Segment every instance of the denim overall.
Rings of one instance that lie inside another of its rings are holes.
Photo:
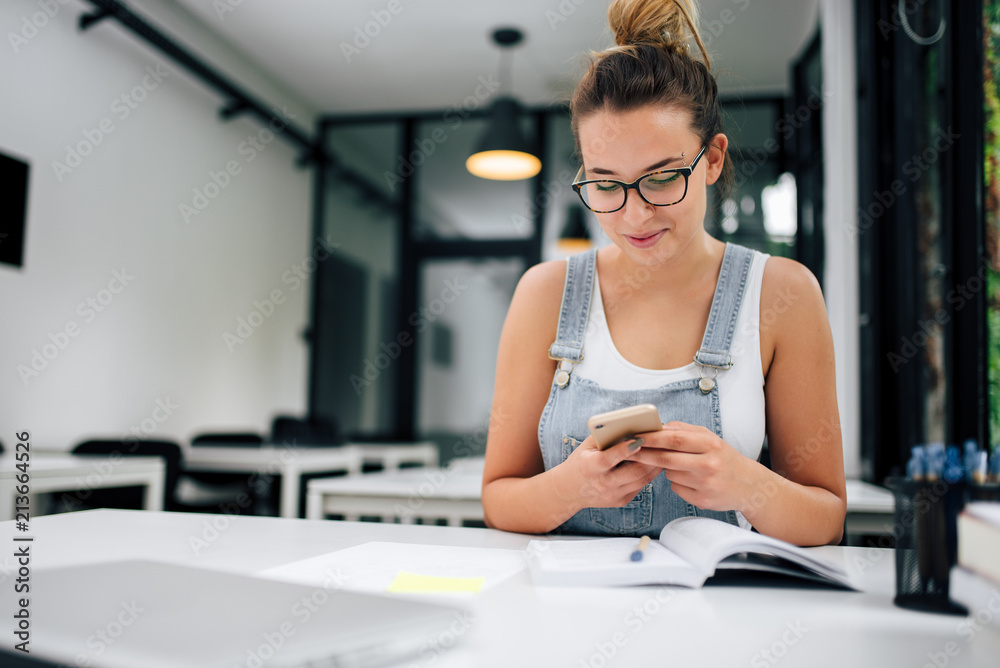
[[[724,382],[725,370],[733,366],[729,351],[737,323],[753,255],[752,250],[733,244],[727,244],[702,343],[694,359],[699,368],[701,378],[669,383],[654,389],[630,390],[609,390],[588,379],[572,376],[573,365],[583,359],[583,347],[596,271],[596,249],[569,258],[556,340],[550,348],[549,356],[559,362],[548,399],[540,418],[538,435],[546,471],[562,463],[588,434],[587,421],[594,414],[643,403],[655,404],[662,422],[678,421],[703,426],[722,436],[718,382]],[[687,502],[672,491],[669,480],[661,473],[623,507],[584,508],[560,526],[556,533],[611,535],[650,535],[656,537],[664,526],[675,518],[692,515],[715,518],[738,525],[736,512],[703,510]]]

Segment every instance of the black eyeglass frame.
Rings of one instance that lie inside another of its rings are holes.
[[[629,189],[634,189],[644,201],[653,206],[672,206],[681,202],[686,196],[690,177],[709,145],[706,143],[690,165],[679,168],[674,168],[655,171],[644,175],[630,183],[612,179],[602,179],[578,180],[585,168],[581,166],[576,178],[571,186],[588,209],[596,213],[610,213],[618,211],[625,207]],[[638,184],[645,178],[665,173],[675,173],[683,175],[685,180],[684,194],[677,201],[666,204],[659,204],[649,201],[642,193]],[[609,210],[598,210],[591,207],[587,202],[582,191],[582,187],[592,183],[614,183],[622,186],[623,190],[622,204],[617,208]]]

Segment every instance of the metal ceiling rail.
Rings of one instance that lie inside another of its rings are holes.
[[[251,114],[267,124],[279,136],[299,146],[302,151],[298,161],[300,165],[328,159],[321,145],[305,131],[295,126],[277,110],[271,110],[262,102],[221,74],[207,65],[194,54],[180,46],[176,42],[128,8],[118,0],[84,0],[95,6],[95,11],[79,16],[79,29],[86,30],[106,19],[114,19],[127,29],[153,46],[223,95],[227,103],[218,113],[224,121],[241,114]]]

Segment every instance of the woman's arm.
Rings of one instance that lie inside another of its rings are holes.
[[[822,292],[814,275],[802,264],[783,258],[770,258],[765,268],[760,311],[762,341],[773,341],[773,351],[765,381],[766,421],[772,469],[766,474],[779,490],[772,501],[752,509],[747,518],[758,530],[800,544],[822,544],[839,542],[847,509],[833,342]]]
[[[675,492],[694,505],[711,510],[738,509],[759,532],[802,545],[826,544],[840,541],[846,509],[846,499],[832,339],[822,295],[815,277],[801,264],[782,258],[770,258],[765,268],[760,307],[762,364],[765,371],[766,424],[773,471],[737,452],[707,428],[671,422],[661,432],[650,434],[635,460],[663,466]]]
[[[543,533],[555,529],[582,508],[594,506],[619,506],[627,504],[661,469],[630,462],[619,463],[633,454],[625,442],[601,452],[589,436],[564,463],[545,471],[538,439],[539,420],[550,391],[556,365],[548,356],[548,348],[555,339],[565,277],[565,262],[550,262],[531,268],[522,278],[517,287],[506,318],[499,345],[495,385],[483,480],[482,499],[486,522],[490,527],[526,533]]]

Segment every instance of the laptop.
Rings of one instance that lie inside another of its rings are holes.
[[[435,655],[456,643],[471,625],[471,615],[465,609],[418,600],[285,583],[248,576],[144,560],[131,560],[32,571],[30,586],[30,657],[75,666],[102,668],[317,668],[329,666],[360,668],[390,664],[419,655]],[[12,639],[11,615],[3,615],[4,636]]]

